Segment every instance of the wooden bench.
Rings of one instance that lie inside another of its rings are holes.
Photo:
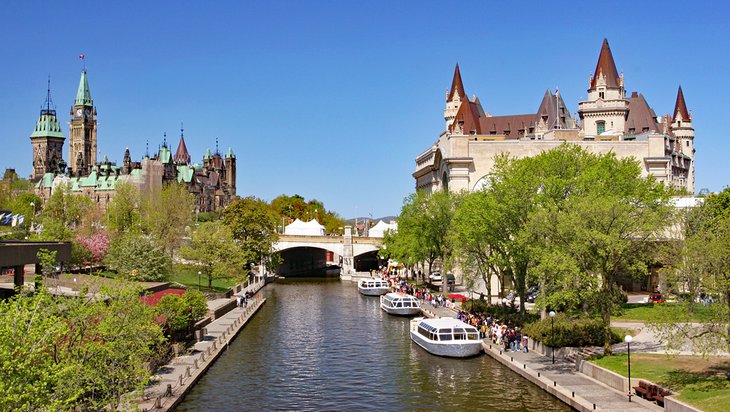
[[[657,403],[657,405],[664,407],[664,398],[665,396],[669,396],[673,393],[672,392],[666,389],[660,387],[656,387],[657,391],[653,398]]]
[[[649,383],[645,381],[641,380],[638,386],[632,387],[638,396],[651,401],[654,399],[655,392],[656,386]]]

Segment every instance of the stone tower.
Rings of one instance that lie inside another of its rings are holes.
[[[44,106],[40,111],[40,115],[33,132],[30,137],[33,150],[33,165],[32,180],[37,180],[43,177],[44,173],[63,173],[66,165],[62,157],[63,146],[65,139],[56,115],[56,111],[52,106],[50,91],[50,79],[49,82],[46,100]]]
[[[695,156],[694,139],[695,133],[692,124],[692,117],[687,109],[681,86],[679,86],[674,110],[672,119],[671,128],[673,133],[677,138],[678,145],[680,146],[679,151],[683,154],[689,157],[691,164],[689,168],[686,187],[694,192],[694,174],[695,164],[694,160]]]
[[[616,135],[623,134],[626,120],[629,110],[629,100],[625,98],[625,94],[623,74],[619,75],[607,40],[604,39],[594,74],[589,80],[589,86],[587,100],[579,103],[578,113],[581,119],[582,133],[585,138],[597,138],[601,135]]]
[[[226,177],[225,182],[228,187],[230,191],[231,196],[235,196],[236,192],[236,157],[231,147],[229,147],[224,160],[226,172]]]
[[[69,162],[71,166],[71,172],[75,175],[87,175],[96,163],[97,143],[97,113],[91,97],[88,83],[86,69],[82,70],[77,93],[72,110],[71,111],[69,153]]]

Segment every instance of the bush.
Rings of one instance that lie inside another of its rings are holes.
[[[160,249],[155,247],[148,238],[134,233],[128,233],[116,239],[112,242],[107,256],[105,262],[109,268],[119,273],[125,279],[129,279],[137,281],[159,281],[164,280],[169,272],[172,263],[171,258]]]
[[[537,315],[529,312],[521,316],[517,307],[510,305],[487,305],[486,300],[476,299],[471,299],[462,306],[465,309],[469,310],[473,313],[480,313],[499,320],[500,322],[511,323],[515,325],[521,325],[530,322],[537,320]]]
[[[548,346],[555,347],[573,347],[596,346],[603,346],[604,342],[604,333],[605,325],[601,319],[585,317],[570,317],[563,314],[557,314],[554,318],[554,332],[551,326],[551,319],[549,318],[535,321],[524,326],[523,332],[532,338]],[[612,343],[618,343],[622,341],[622,337],[618,335],[619,334],[612,330]]]

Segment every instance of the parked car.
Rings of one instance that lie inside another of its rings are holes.
[[[536,300],[539,294],[539,286],[533,286],[527,290],[526,297],[526,301],[530,303],[534,303]]]
[[[516,292],[512,291],[507,295],[507,296],[502,299],[502,303],[505,304],[513,303],[516,297]]]
[[[442,279],[440,272],[435,272],[430,275],[429,276],[430,281],[433,282],[440,282]]]

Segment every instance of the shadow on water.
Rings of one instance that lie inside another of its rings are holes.
[[[409,340],[407,318],[389,316],[379,308],[379,298],[359,295],[355,282],[324,278],[298,279],[284,280],[268,286],[264,291],[267,302],[215,364],[191,391],[177,411],[311,410],[435,410],[568,411],[568,407],[485,355],[461,360],[433,357]]]

